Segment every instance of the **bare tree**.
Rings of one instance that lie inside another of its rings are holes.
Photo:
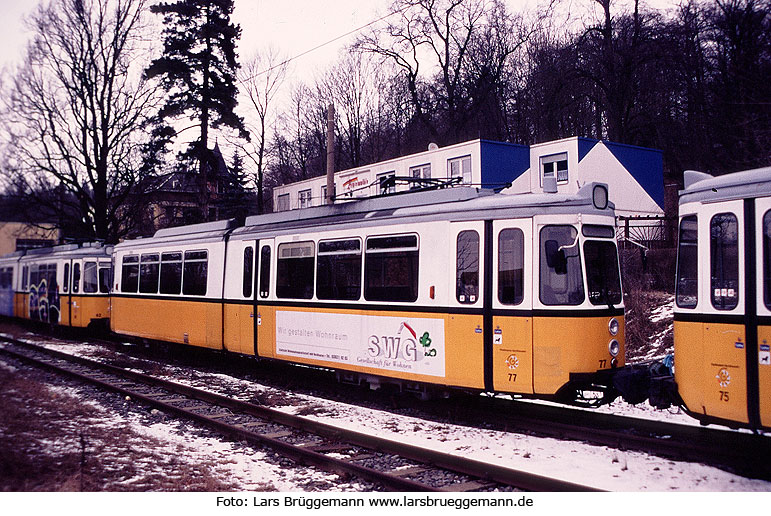
[[[114,241],[131,229],[127,216],[137,211],[125,209],[125,205],[133,199],[140,181],[138,173],[139,133],[157,95],[140,77],[141,70],[131,68],[142,46],[144,0],[56,0],[37,9],[30,20],[35,34],[24,64],[13,79],[4,110],[5,143],[16,192],[28,196],[28,206],[36,210],[47,209],[70,219],[61,221],[71,229],[79,226],[83,236]]]
[[[406,80],[416,116],[428,132],[429,138],[440,143],[454,143],[468,136],[467,126],[474,115],[472,96],[468,89],[470,85],[481,86],[479,80],[496,82],[501,80],[506,60],[527,39],[528,33],[521,24],[514,23],[502,0],[396,0],[391,9],[399,15],[385,29],[360,38],[356,45],[359,50],[380,55],[394,62],[401,70]],[[482,58],[489,59],[487,63],[478,62]],[[490,45],[487,49],[482,48],[485,43]]]
[[[243,88],[243,94],[248,100],[247,104],[249,113],[246,118],[246,127],[251,136],[250,141],[245,143],[241,141],[234,142],[240,147],[247,158],[252,161],[256,168],[255,181],[257,188],[257,210],[260,214],[265,212],[264,200],[266,160],[270,125],[273,118],[274,101],[286,77],[287,63],[278,53],[276,49],[270,48],[262,54],[257,54],[248,61],[242,68],[239,74],[239,78]]]

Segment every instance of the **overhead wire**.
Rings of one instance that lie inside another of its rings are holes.
[[[335,37],[325,42],[315,46],[268,68],[252,75],[239,80],[238,83],[242,84],[248,81],[265,74],[275,69],[283,66],[306,55],[346,37],[356,33],[390,17],[402,11],[402,9],[397,9],[370,22],[357,28],[351,30],[341,35]]]

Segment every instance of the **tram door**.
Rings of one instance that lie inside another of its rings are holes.
[[[755,231],[756,239],[757,301],[758,322],[757,355],[758,395],[760,424],[764,427],[771,427],[771,198],[757,198],[755,209],[756,218]],[[751,357],[754,362],[756,357]]]
[[[81,292],[82,288],[82,260],[71,260],[71,278],[70,295],[68,298],[69,314],[69,324],[73,327],[82,327],[82,312],[81,308],[82,300]]]
[[[491,244],[492,250],[492,366],[494,387],[496,391],[520,393],[533,393],[533,333],[532,304],[532,262],[529,258],[532,252],[532,218],[523,220],[494,221],[492,227]]]
[[[228,298],[224,306],[224,346],[230,351],[247,354],[253,354],[254,329],[253,320],[254,316],[253,303],[255,292],[254,286],[255,254],[256,244],[254,240],[248,241],[240,241],[236,240],[228,243],[228,252],[233,258],[225,276],[227,284]]]
[[[749,302],[747,288],[749,284],[745,279],[753,274],[746,257],[745,237],[744,202],[739,200],[724,203],[705,205],[700,214],[700,234],[706,236],[702,249],[705,291],[703,303],[705,318],[703,323],[702,380],[703,403],[705,412],[713,417],[748,422],[752,409],[748,409],[748,396],[752,397],[747,367],[747,354],[754,345],[752,329],[745,324],[750,316],[754,317],[754,308]]]
[[[253,310],[254,316],[253,320],[254,336],[254,354],[263,357],[275,357],[275,308],[266,306],[262,303],[268,300],[271,295],[272,269],[272,260],[274,252],[274,239],[262,239],[257,241],[256,248],[260,250],[256,254],[257,264],[255,278],[255,290]]]
[[[61,315],[60,324],[71,326],[71,284],[72,264],[72,260],[66,260],[63,264],[63,274],[60,298]]]

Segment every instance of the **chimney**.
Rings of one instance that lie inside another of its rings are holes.
[[[328,107],[327,120],[327,152],[326,175],[326,183],[327,187],[326,192],[326,203],[330,205],[334,203],[334,196],[335,192],[334,187],[334,163],[335,159],[334,148],[334,106],[331,102]]]

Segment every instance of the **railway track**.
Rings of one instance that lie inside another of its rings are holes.
[[[595,490],[590,487],[444,453],[349,430],[162,379],[146,374],[44,348],[31,343],[6,337],[0,337],[7,345],[0,347],[0,352],[11,357],[125,396],[178,417],[195,421],[232,438],[267,447],[296,462],[330,472],[362,479],[388,490],[403,491],[483,491],[512,488],[530,491],[580,491]]]
[[[525,431],[562,439],[573,439],[624,450],[637,451],[681,461],[699,462],[730,471],[749,478],[771,480],[771,437],[751,433],[681,424],[560,407],[492,398],[482,398],[474,409],[479,415],[492,412],[505,415],[496,423],[512,431]]]

